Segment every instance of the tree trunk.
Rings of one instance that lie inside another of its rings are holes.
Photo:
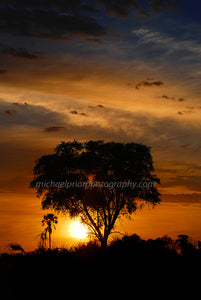
[[[105,236],[101,239],[100,243],[101,241],[101,248],[106,248],[107,246],[108,236]]]
[[[51,249],[51,232],[49,230],[49,249]]]

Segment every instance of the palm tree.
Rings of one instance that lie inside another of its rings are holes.
[[[55,224],[59,223],[58,222],[58,217],[53,214],[46,214],[48,215],[44,215],[44,217],[42,221],[42,226],[45,226],[46,224],[45,232],[48,232],[49,234],[49,249],[51,249],[51,242],[52,226],[55,230],[56,228]]]

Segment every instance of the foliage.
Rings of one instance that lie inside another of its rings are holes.
[[[23,253],[24,251],[24,249],[19,245],[21,244],[15,243],[9,243],[8,246],[12,251],[19,251]]]

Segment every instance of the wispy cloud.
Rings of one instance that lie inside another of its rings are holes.
[[[161,47],[166,49],[171,52],[177,50],[183,50],[193,52],[197,54],[201,54],[201,45],[197,41],[189,39],[182,39],[178,37],[174,37],[167,34],[161,33],[158,31],[154,31],[150,29],[146,28],[140,28],[132,31],[133,34],[137,36],[140,40],[141,42],[145,43],[154,44]]]

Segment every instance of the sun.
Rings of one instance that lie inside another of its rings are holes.
[[[82,239],[87,238],[88,234],[86,227],[79,222],[81,221],[72,221],[69,227],[69,232],[71,237],[79,239]]]

